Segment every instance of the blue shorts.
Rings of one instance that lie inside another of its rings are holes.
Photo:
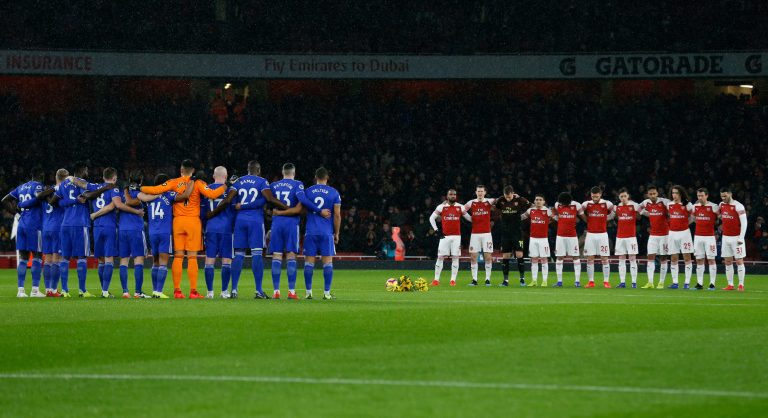
[[[150,234],[150,246],[152,250],[152,255],[157,255],[162,253],[169,254],[173,254],[172,239],[172,234]]]
[[[86,257],[90,255],[90,249],[89,228],[84,226],[62,226],[61,231],[61,253],[63,258],[67,259],[75,257]]]
[[[134,257],[142,257],[146,256],[146,238],[143,230],[132,230],[128,231],[122,230],[118,232],[119,238],[119,255],[121,258]]]
[[[97,226],[93,228],[94,252],[94,256],[99,257],[113,257],[118,256],[118,230],[114,227],[103,227]]]
[[[38,229],[30,229],[19,227],[18,226],[16,236],[16,249],[20,251],[25,251],[42,252],[42,232]]]
[[[273,222],[270,238],[269,249],[271,253],[290,253],[288,252],[299,253],[299,226],[288,223],[279,223]]]
[[[233,258],[233,235],[225,233],[205,233],[205,245],[206,257],[211,258],[221,257],[222,258]]]
[[[333,235],[306,235],[304,242],[304,255],[313,257],[318,255],[325,256],[332,256],[336,255]]]
[[[235,223],[234,236],[234,247],[238,249],[245,249],[249,248],[254,249],[264,249],[264,243],[265,233],[263,220],[259,221],[237,219]]]
[[[60,240],[61,234],[60,230],[56,231],[43,231],[43,254],[61,254],[61,249]]]

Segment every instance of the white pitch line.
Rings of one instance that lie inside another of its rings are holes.
[[[445,388],[513,389],[520,390],[548,390],[617,393],[705,396],[757,399],[768,399],[768,393],[701,389],[669,388],[655,388],[616,386],[543,384],[492,382],[448,381],[367,379],[349,378],[318,378],[271,376],[261,376],[169,375],[102,374],[45,374],[23,373],[0,373],[0,380],[105,380],[128,381],[186,381],[209,382],[286,383],[317,385],[387,386],[411,386]]]

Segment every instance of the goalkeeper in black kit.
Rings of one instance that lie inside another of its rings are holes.
[[[521,229],[521,214],[525,212],[531,205],[529,201],[525,198],[515,194],[512,186],[506,185],[503,191],[504,195],[495,201],[495,206],[500,214],[499,227],[501,234],[502,268],[504,280],[500,286],[509,286],[509,280],[510,260],[513,253],[516,257],[521,286],[525,286],[525,268],[523,256],[524,241]]]

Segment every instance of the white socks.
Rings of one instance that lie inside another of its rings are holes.
[[[660,268],[659,282],[662,286],[663,285],[665,281],[667,272],[668,271],[669,263],[667,260],[663,260],[665,261],[661,261]]]
[[[679,266],[677,262],[672,262],[670,266],[670,272],[672,279],[672,283],[674,284],[678,284],[679,268]]]
[[[563,270],[563,265],[564,263],[562,259],[558,259],[557,261],[556,259],[556,270],[557,282],[562,282]]]
[[[716,281],[717,269],[716,264],[712,261],[709,265],[709,269],[710,283],[711,285],[715,285]]]
[[[734,267],[731,263],[731,265],[726,265],[725,268],[726,278],[729,286],[733,286],[734,280]]]
[[[620,283],[625,283],[626,271],[626,266],[625,259],[619,259],[618,263],[618,269],[619,273]]]
[[[488,281],[490,280],[492,271],[493,264],[492,261],[492,256],[488,256],[490,257],[485,258],[484,264],[485,270],[485,280]]]
[[[586,267],[588,279],[590,282],[594,281],[594,262],[587,261],[587,269]]]
[[[538,262],[533,262],[531,263],[532,283],[536,283],[537,282],[539,266]]]
[[[542,284],[545,285],[546,285],[548,276],[548,261],[547,263],[546,261],[541,263],[542,280]]]
[[[456,280],[459,269],[459,261],[458,257],[454,257],[453,259],[452,257],[451,270],[451,281],[455,281]]]
[[[610,278],[610,266],[609,262],[605,261],[600,264],[602,264],[603,278],[604,283],[605,283],[609,282]]]
[[[688,262],[684,264],[685,274],[685,283],[689,285],[692,276],[693,270],[693,264],[692,262]]]
[[[637,283],[638,270],[638,266],[637,261],[636,259],[629,261],[629,265],[631,280],[633,284]]]
[[[478,269],[478,263],[476,262],[472,263],[471,264],[471,270],[472,280],[475,282],[477,282]]]
[[[575,282],[580,282],[581,267],[581,263],[580,259],[574,259],[573,261],[575,277]]]
[[[737,270],[739,281],[739,285],[743,286],[744,285],[745,275],[745,267],[742,263],[742,265],[737,265]]]
[[[648,282],[652,284],[654,283],[655,265],[655,260],[651,261],[647,261],[647,274]]]
[[[705,265],[703,264],[697,264],[696,273],[697,271],[697,284],[704,286],[703,285],[704,276],[705,270]]]
[[[440,276],[444,266],[444,258],[440,257],[439,257],[436,262],[435,267],[434,280],[440,281]]]

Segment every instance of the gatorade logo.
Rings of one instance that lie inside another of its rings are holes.
[[[748,73],[753,74],[757,74],[762,72],[761,55],[751,55],[746,58],[745,64],[745,68]]]
[[[560,62],[559,67],[561,73],[566,76],[571,76],[575,75],[576,71],[575,59],[574,57],[570,57],[564,59]]]

